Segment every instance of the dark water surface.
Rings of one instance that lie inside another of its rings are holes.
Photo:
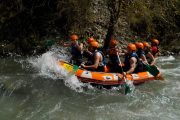
[[[164,76],[165,80],[163,81],[153,81],[137,86],[134,92],[130,95],[124,95],[115,89],[109,90],[98,90],[90,86],[87,91],[83,89],[84,84],[78,82],[75,76],[71,76],[67,77],[67,73],[61,69],[57,68],[56,63],[56,59],[52,57],[54,53],[48,52],[41,56],[28,58],[1,58],[0,61],[0,120],[121,120],[180,120],[180,57],[175,57],[171,56],[167,57],[160,57],[158,60],[158,64]],[[67,56],[59,56],[62,58]]]

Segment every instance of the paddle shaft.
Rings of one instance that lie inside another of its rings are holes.
[[[127,82],[126,75],[125,75],[123,70],[122,65],[118,52],[117,53],[118,60],[121,66],[123,77],[125,81],[126,82]]]
[[[126,74],[125,76],[122,66],[122,65],[118,52],[117,53],[118,60],[121,66],[123,77],[123,78],[125,82],[125,94],[129,93],[133,90],[131,90],[132,87],[128,82],[126,78]]]

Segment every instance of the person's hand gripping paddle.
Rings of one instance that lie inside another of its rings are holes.
[[[119,61],[122,71],[124,81],[125,81],[124,87],[125,89],[124,93],[126,94],[131,93],[134,89],[135,88],[132,81],[131,81],[127,79],[125,74],[124,73],[122,66],[121,60],[120,59],[118,51],[117,53],[118,61]]]

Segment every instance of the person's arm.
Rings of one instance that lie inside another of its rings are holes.
[[[127,54],[125,53],[119,53],[120,56],[125,56]]]
[[[121,53],[121,49],[120,51],[119,47],[115,48],[115,50],[116,53],[118,53],[116,52]]]
[[[71,46],[71,43],[63,43],[64,48],[65,47],[67,47]]]
[[[142,61],[147,64],[148,64],[148,62],[144,54],[142,54],[141,57]]]
[[[156,64],[155,63],[155,59],[153,55],[152,56],[151,52],[148,52],[147,56],[153,61],[149,64],[152,65]]]
[[[125,50],[121,50],[119,53],[120,56],[125,56],[127,53],[127,51]]]
[[[84,50],[83,49],[83,43],[79,43],[81,44],[77,44],[77,49],[80,51]]]
[[[88,68],[93,69],[97,69],[97,68],[99,64],[100,58],[100,54],[98,53],[96,53],[94,60],[94,64],[92,65],[83,65],[85,64],[81,65],[81,66],[86,69],[90,69]]]
[[[91,57],[93,53],[91,52],[87,49],[83,51],[85,52],[83,53],[90,55]]]
[[[126,72],[124,73],[128,74],[133,73],[136,67],[136,65],[137,61],[135,57],[132,57],[130,60],[130,66],[131,68]]]
[[[71,42],[65,42],[62,40],[60,40],[59,43],[59,45],[66,47],[67,47],[71,46]]]

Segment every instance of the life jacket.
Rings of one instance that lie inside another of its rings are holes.
[[[107,50],[109,57],[110,63],[113,63],[115,65],[119,64],[119,61],[117,55],[117,50],[116,52],[117,47],[113,48],[108,48]]]
[[[80,43],[77,42],[76,44],[72,44],[71,47],[71,54],[73,58],[78,59],[82,59],[82,52],[78,50],[77,45]]]
[[[92,61],[91,59],[92,63],[93,64],[94,64],[94,60],[96,53],[98,53],[99,52],[102,56],[102,60],[99,64],[97,69],[94,71],[103,72],[105,71],[105,66],[106,68],[105,63],[105,57],[102,51],[96,50],[92,55]]]
[[[151,49],[147,48],[144,50],[145,56],[147,56],[147,54],[151,51],[149,50]]]
[[[137,54],[140,59],[142,55],[145,55],[145,53],[142,49],[138,49],[136,53],[137,53]]]
[[[134,57],[137,59],[136,67],[133,73],[135,73],[143,71],[143,64],[141,60],[139,58],[136,52],[132,52],[129,56],[128,53],[125,57],[125,63],[124,61],[125,66],[123,68],[124,71],[128,71],[129,70],[131,66],[130,65],[130,60],[133,56]]]

